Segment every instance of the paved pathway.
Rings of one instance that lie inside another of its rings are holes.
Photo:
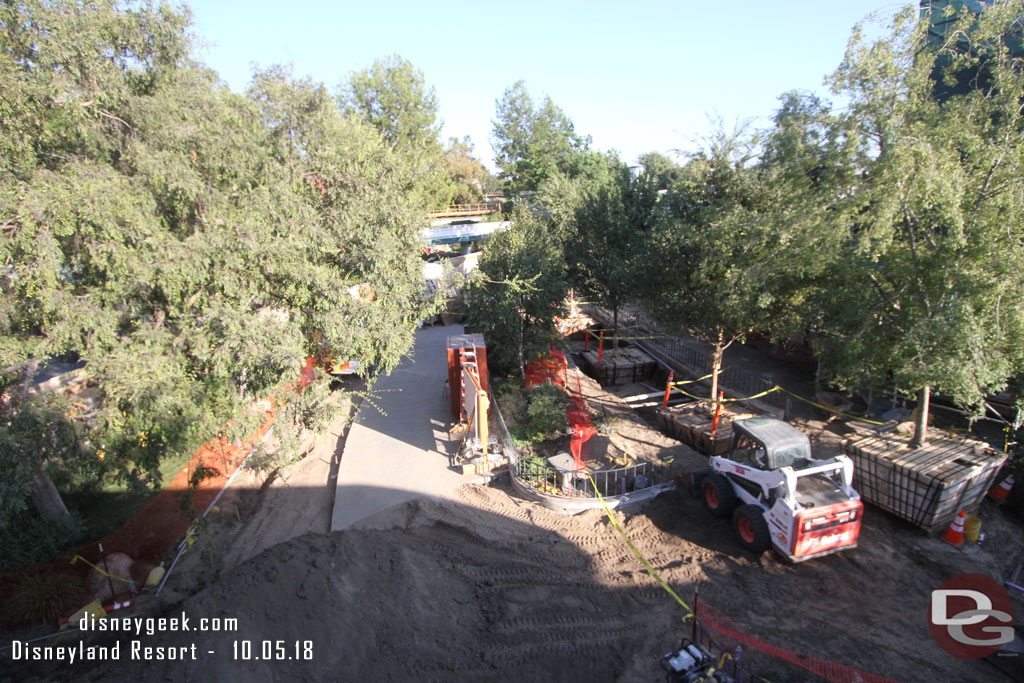
[[[423,327],[417,331],[413,356],[407,358],[390,376],[379,378],[372,402],[364,401],[346,441],[339,468],[331,526],[332,531],[343,529],[375,513],[423,495],[439,496],[476,479],[476,475],[461,475],[449,469],[449,453],[457,447],[457,442],[447,439],[451,420],[447,399],[442,392],[447,373],[445,344],[447,336],[464,333],[462,325]]]

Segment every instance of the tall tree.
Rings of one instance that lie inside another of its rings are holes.
[[[487,243],[477,272],[472,275],[467,291],[468,317],[471,323],[479,325],[495,354],[497,366],[507,371],[516,367],[524,378],[526,360],[546,351],[550,343],[557,338],[555,318],[563,313],[567,290],[564,261],[560,250],[543,222],[530,211],[520,206],[513,217],[512,226],[509,230],[496,233]]]
[[[445,159],[448,179],[454,188],[453,203],[473,203],[482,202],[484,193],[494,184],[490,173],[477,157],[473,156],[474,146],[469,136],[460,139],[451,137],[445,150]]]
[[[435,88],[426,86],[424,74],[410,62],[399,55],[394,54],[377,60],[368,68],[353,72],[339,88],[338,99],[342,109],[376,128],[391,148],[397,150],[416,163],[416,172],[418,176],[417,198],[424,203],[424,210],[439,208],[449,204],[456,189],[447,177],[444,151],[440,139],[441,123],[439,119],[439,108]]]
[[[652,151],[641,155],[637,160],[644,168],[643,172],[652,176],[658,190],[666,190],[680,181],[682,168],[670,158],[657,152]]]
[[[496,102],[496,120],[493,121],[492,142],[500,177],[506,180],[510,193],[537,190],[544,181],[556,171],[576,175],[583,160],[581,156],[590,144],[590,138],[581,136],[576,133],[572,122],[548,96],[537,104],[530,96],[523,81],[518,81],[505,91],[502,98]]]
[[[658,195],[654,176],[642,174],[634,178],[626,166],[616,159],[610,162],[611,171],[605,178],[583,184],[583,190],[565,246],[565,254],[572,283],[585,296],[610,309],[613,317],[613,334],[617,333],[620,312],[626,303],[636,299],[636,292],[643,276],[647,255],[645,246],[649,230],[653,222]]]
[[[929,394],[936,389],[965,406],[978,405],[985,393],[1002,387],[1012,372],[1020,367],[1024,336],[1024,312],[1018,304],[1024,294],[1024,252],[1021,229],[1024,212],[1024,118],[1020,103],[1024,74],[1011,50],[1019,32],[1015,27],[1024,10],[1021,2],[1001,2],[986,7],[979,17],[964,11],[941,40],[929,45],[926,36],[929,24],[909,9],[894,17],[888,36],[870,43],[859,26],[855,31],[843,62],[832,78],[834,89],[848,99],[865,178],[855,191],[862,210],[849,227],[848,238],[835,272],[844,287],[837,292],[834,322],[838,333],[834,362],[840,378],[851,385],[870,380],[894,382],[899,390],[918,393],[920,411],[912,445],[926,444]],[[984,74],[971,89],[949,91],[941,101],[935,97],[935,73],[952,83],[965,73]]]
[[[666,327],[685,330],[712,346],[712,373],[711,398],[716,398],[723,353],[733,343],[755,330],[767,330],[786,305],[775,282],[786,269],[787,233],[772,221],[772,204],[776,196],[753,164],[756,141],[739,130],[730,134],[721,131],[686,165],[683,180],[666,196],[664,209],[658,212],[648,245],[650,267],[642,290],[647,310]]]
[[[256,397],[279,394],[311,354],[358,358],[388,370],[410,346],[415,327],[425,307],[417,253],[419,163],[389,145],[376,129],[342,113],[323,87],[274,68],[258,73],[246,96],[234,95],[191,59],[187,16],[163,4],[159,8],[33,0],[0,6],[0,126],[19,135],[0,144],[0,369],[76,353],[102,396],[101,406],[75,437],[130,482],[157,484],[161,459],[190,451],[232,422],[240,433],[253,424],[248,408]],[[0,431],[33,425],[18,405],[4,401]],[[35,450],[36,463],[60,465],[59,447]],[[8,461],[20,455],[0,448],[0,468],[26,472]],[[345,288],[365,284],[372,295],[355,300]],[[15,430],[0,435],[0,440],[19,443],[25,433]]]

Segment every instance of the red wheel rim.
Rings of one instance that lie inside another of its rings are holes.
[[[752,523],[749,518],[743,516],[738,519],[738,528],[740,535],[745,542],[752,543],[755,539],[755,535]]]
[[[709,506],[713,508],[718,508],[719,504],[718,498],[715,490],[713,486],[709,484],[705,486],[704,492],[705,494],[705,498]]]

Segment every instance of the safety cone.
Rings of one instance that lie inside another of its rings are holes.
[[[964,529],[965,511],[961,511],[957,517],[953,520],[944,535],[944,540],[952,545],[959,546],[963,544],[964,536]]]
[[[1014,483],[1014,476],[1010,475],[998,485],[991,488],[989,494],[995,501],[1006,501],[1010,491],[1013,487]]]

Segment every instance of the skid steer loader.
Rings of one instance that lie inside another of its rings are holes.
[[[741,544],[753,553],[761,553],[771,547],[791,561],[799,562],[857,546],[863,507],[859,494],[852,488],[853,462],[846,456],[840,455],[828,460],[814,460],[807,436],[787,423],[771,417],[757,417],[733,422],[733,442],[727,455],[710,458],[711,470],[695,475],[694,483],[708,510],[717,517],[732,519],[733,528]]]

